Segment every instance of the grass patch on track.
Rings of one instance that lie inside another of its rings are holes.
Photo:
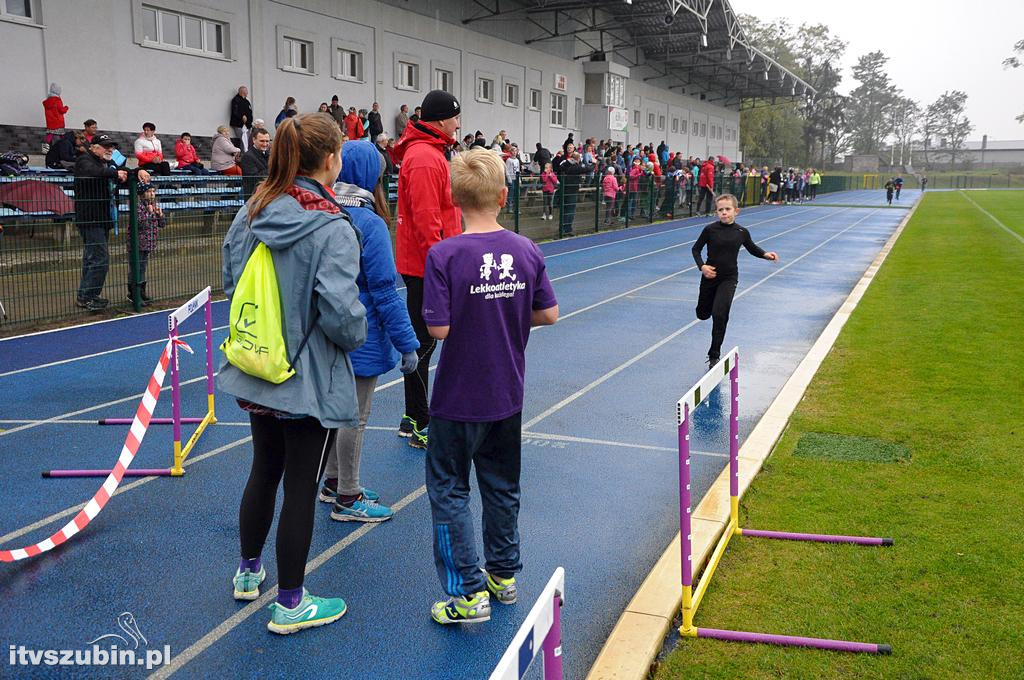
[[[927,195],[814,379],[772,456],[741,502],[741,527],[895,537],[894,547],[876,548],[734,538],[694,621],[698,626],[887,643],[893,646],[893,656],[872,656],[685,638],[660,663],[655,678],[1024,678],[1024,503],[1024,245],[973,206],[960,192]],[[912,452],[912,458],[893,464],[801,458],[793,454],[802,436],[817,431],[900,443]],[[972,192],[969,196],[1013,231],[1024,234],[1024,192]]]

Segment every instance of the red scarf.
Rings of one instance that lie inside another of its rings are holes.
[[[286,193],[296,199],[305,210],[319,210],[333,214],[341,213],[340,208],[335,203],[312,191],[300,187],[296,185],[292,185],[286,191]]]

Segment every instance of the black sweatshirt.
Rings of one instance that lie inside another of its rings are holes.
[[[737,255],[741,245],[752,255],[759,258],[764,258],[765,251],[753,242],[748,230],[737,224],[726,225],[719,221],[705,227],[692,248],[692,254],[698,269],[706,264],[716,267],[716,278],[734,276],[738,275]],[[701,252],[706,245],[708,249],[708,258],[706,262],[701,257]]]

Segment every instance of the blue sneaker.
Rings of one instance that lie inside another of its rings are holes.
[[[334,622],[343,616],[347,610],[347,606],[342,598],[323,598],[312,596],[304,589],[302,598],[295,608],[289,609],[278,603],[273,603],[269,607],[273,612],[267,627],[272,632],[280,634],[290,634],[307,628],[321,626]]]
[[[391,518],[394,513],[392,509],[372,501],[365,497],[357,500],[348,506],[336,503],[331,514],[331,519],[338,521],[352,521],[368,523],[382,522]]]
[[[319,491],[319,501],[334,504],[337,500],[337,479],[325,479],[323,488]],[[380,498],[379,493],[361,486],[360,492],[368,500],[374,502],[378,502]]]
[[[237,570],[233,580],[234,590],[234,599],[248,601],[258,599],[259,595],[259,587],[266,577],[266,573],[265,568],[261,565],[260,570],[255,573],[248,569],[244,571]]]

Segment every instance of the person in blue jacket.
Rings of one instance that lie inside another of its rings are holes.
[[[390,508],[379,503],[379,494],[360,485],[359,469],[364,431],[368,420],[377,379],[400,364],[402,373],[409,374],[417,368],[419,344],[404,301],[396,290],[397,275],[388,227],[390,215],[381,180],[386,164],[379,151],[368,141],[351,141],[344,144],[342,152],[342,169],[334,188],[336,202],[345,208],[362,235],[362,250],[357,281],[360,301],[366,309],[369,330],[366,342],[349,355],[355,376],[359,416],[357,426],[340,428],[334,446],[329,455],[320,500],[334,504],[331,518],[338,521],[379,522],[389,519],[394,513]]]

